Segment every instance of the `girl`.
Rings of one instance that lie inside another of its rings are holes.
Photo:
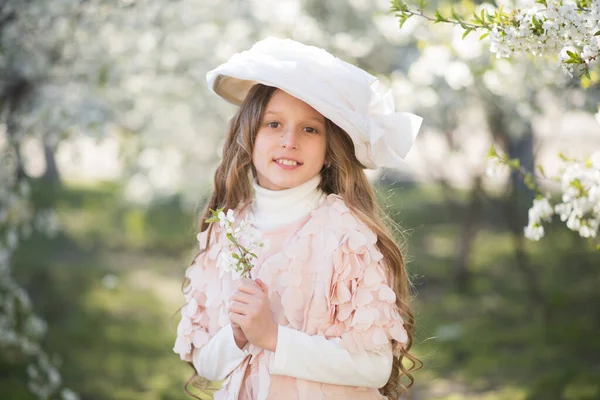
[[[410,354],[414,323],[409,304],[409,284],[401,252],[381,219],[374,193],[362,169],[400,166],[419,129],[422,118],[406,113],[396,113],[390,92],[380,92],[375,77],[321,49],[286,39],[267,38],[246,51],[235,55],[207,75],[209,86],[217,95],[240,107],[231,121],[222,156],[214,178],[214,191],[201,217],[199,240],[200,251],[186,272],[184,295],[187,303],[182,309],[174,351],[193,366],[197,375],[213,381],[224,380],[214,399],[394,399],[414,381],[411,373],[421,362]],[[239,277],[224,271],[222,249],[229,245],[225,230],[205,221],[210,215],[209,209],[232,209],[236,220],[249,217],[269,245],[260,251],[251,272],[253,279]],[[404,358],[410,360],[411,369],[402,364]],[[399,382],[402,377],[408,378],[408,386]]]

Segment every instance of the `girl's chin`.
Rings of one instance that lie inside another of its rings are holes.
[[[274,177],[271,179],[269,179],[269,186],[273,188],[278,188],[273,190],[283,190],[292,188],[301,185],[302,180],[297,177],[291,178]]]

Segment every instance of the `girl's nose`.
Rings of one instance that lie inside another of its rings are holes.
[[[293,128],[287,128],[283,130],[281,138],[281,143],[282,147],[287,148],[296,148],[297,146],[297,134]]]

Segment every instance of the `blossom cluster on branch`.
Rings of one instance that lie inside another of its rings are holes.
[[[434,16],[424,14],[424,9],[430,3],[420,0],[417,8],[412,9],[401,0],[391,0],[391,10],[399,19],[401,27],[411,16],[423,17],[435,23],[451,23],[459,25],[464,29],[464,37],[475,30],[481,33],[480,40],[489,36],[491,52],[496,54],[497,58],[510,57],[516,53],[527,53],[537,56],[552,56],[557,58],[561,67],[571,76],[576,74],[590,78],[590,68],[598,61],[600,42],[600,0],[538,0],[530,7],[505,12],[502,6],[494,7],[488,4],[479,6],[469,21],[458,14],[453,9],[450,16],[437,9]]]
[[[551,195],[544,194],[531,173],[525,171],[521,168],[517,159],[509,159],[506,155],[497,153],[495,149],[491,149],[489,154],[490,164],[490,173],[497,168],[509,168],[521,173],[527,186],[536,191],[537,195],[528,213],[528,224],[524,229],[525,236],[531,240],[538,241],[545,236],[544,223],[549,223],[556,215],[571,230],[579,233],[582,238],[596,239],[600,235],[600,151],[593,153],[590,158],[583,161],[568,158],[561,154],[564,165],[560,175],[552,179],[559,183],[561,195],[559,201],[553,201]],[[539,172],[544,175],[543,167]],[[600,243],[596,248],[600,251]]]
[[[251,277],[251,271],[253,267],[252,260],[258,257],[256,251],[261,248],[269,246],[261,241],[261,234],[253,225],[250,217],[244,218],[236,227],[234,211],[230,209],[226,212],[222,208],[217,210],[210,209],[212,216],[205,221],[208,223],[218,223],[221,229],[225,231],[230,244],[223,249],[219,254],[219,264],[221,276],[224,272],[228,272],[237,277]]]

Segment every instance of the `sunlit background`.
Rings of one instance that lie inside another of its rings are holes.
[[[7,0],[0,3],[0,178],[6,209],[0,212],[0,233],[14,249],[12,256],[0,246],[0,259],[11,268],[0,270],[0,399],[43,399],[48,379],[57,399],[186,399],[182,386],[192,371],[172,350],[184,272],[196,250],[197,214],[211,188],[212,174],[219,160],[225,129],[235,109],[207,91],[205,73],[270,34],[322,47],[378,76],[394,93],[397,109],[423,115],[424,123],[405,169],[369,171],[383,207],[407,231],[402,240],[413,284],[417,330],[414,351],[424,364],[411,391],[413,399],[544,399],[592,400],[600,397],[600,251],[560,223],[551,224],[543,241],[530,243],[522,234],[534,194],[506,170],[488,175],[486,156],[493,143],[531,170],[540,163],[549,177],[561,170],[560,152],[579,159],[600,148],[599,85],[582,87],[578,79],[570,79],[551,61],[529,57],[497,60],[489,51],[489,43],[473,34],[463,39],[461,28],[412,18],[400,29],[387,0],[324,1],[320,0]],[[39,319],[21,318],[17,324],[29,341],[9,335],[7,315],[27,303]],[[7,286],[31,299],[17,306],[8,304]],[[479,3],[456,1],[456,9],[469,13]],[[559,187],[549,178],[538,183],[551,194]],[[26,222],[14,228],[4,224],[13,214]],[[436,3],[449,11],[453,1]],[[14,182],[26,182],[17,189],[9,189]],[[37,342],[48,359],[38,356]]]

